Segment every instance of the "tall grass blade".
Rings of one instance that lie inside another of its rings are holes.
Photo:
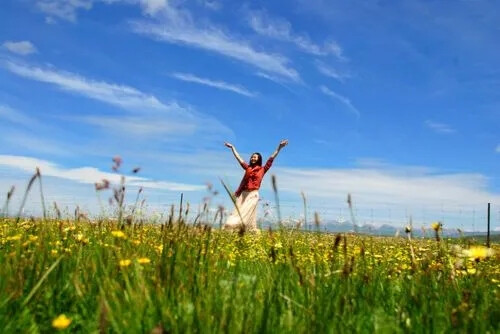
[[[20,222],[19,221],[25,205],[27,197],[32,186],[34,182],[39,175],[38,173],[35,173],[31,178],[29,181],[23,197],[17,216],[16,220],[16,224]]]
[[[49,268],[40,279],[30,292],[22,304],[23,307],[26,306],[33,296],[37,291],[48,276],[56,267],[60,262],[64,256],[60,256]]]
[[[354,232],[357,233],[358,233],[358,227],[354,213],[353,208],[352,198],[350,193],[349,192],[347,199],[347,201],[350,213],[351,220],[354,228]]]
[[[308,230],[307,215],[307,206],[306,197],[303,191],[301,193],[302,200],[303,199],[304,217],[304,225],[306,230]]]
[[[2,209],[1,216],[6,217],[8,216],[8,207],[13,194],[15,189],[15,186],[12,186],[10,190],[8,191],[6,200],[4,205]]]
[[[277,186],[276,176],[273,174],[271,177],[273,191],[275,196],[276,206],[278,218],[279,226],[282,227],[283,227],[282,223],[281,214],[280,208],[278,191]]]
[[[41,202],[43,212],[43,216],[44,220],[45,221],[47,217],[46,214],[46,209],[44,195],[43,191],[42,178],[41,173],[39,168],[37,166],[36,171],[39,183],[40,190]]]
[[[241,224],[244,225],[243,219],[240,211],[238,205],[237,207],[236,199],[235,197],[227,186],[221,178],[220,180],[224,188],[229,196],[235,207],[240,218]]]

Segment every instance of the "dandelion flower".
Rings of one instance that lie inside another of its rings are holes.
[[[136,261],[140,264],[148,264],[152,261],[148,258],[144,257],[142,258],[140,258]]]
[[[439,232],[442,228],[442,223],[440,222],[433,222],[431,225],[432,229],[437,232],[438,230]]]
[[[494,253],[493,249],[482,246],[473,246],[468,249],[469,250],[464,250],[464,255],[469,258],[469,259],[477,262],[483,260],[488,257],[492,256]]]
[[[58,330],[62,330],[65,329],[71,324],[72,320],[68,318],[65,314],[61,314],[52,321],[52,327]]]
[[[120,260],[119,262],[119,266],[122,267],[126,267],[130,265],[131,264],[131,260],[127,259],[123,259],[125,260]]]
[[[113,231],[111,233],[114,237],[124,239],[126,238],[126,234],[123,231],[117,230]]]

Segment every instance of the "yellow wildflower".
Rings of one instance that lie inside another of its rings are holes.
[[[440,222],[433,222],[431,225],[432,229],[435,231],[440,231],[442,228],[442,223]]]
[[[130,265],[131,264],[131,260],[127,259],[123,259],[125,260],[120,260],[119,262],[119,266],[122,267],[126,267]]]
[[[148,258],[144,257],[142,258],[140,258],[136,261],[140,264],[148,264],[152,261]]]
[[[111,233],[114,237],[124,239],[126,238],[126,234],[123,231],[117,230],[113,231]]]
[[[476,261],[478,261],[483,260],[488,257],[492,256],[494,253],[493,249],[485,247],[486,246],[473,246],[468,249],[469,250],[464,250],[463,254],[471,260]]]
[[[7,241],[16,241],[20,240],[22,236],[21,234],[16,234],[18,235],[12,235],[14,236],[7,237]]]
[[[61,314],[52,321],[52,327],[58,330],[62,330],[65,329],[71,324],[72,320],[68,318],[65,314]]]
[[[477,272],[476,268],[467,268],[467,272],[468,274],[472,274],[473,275],[477,273]]]

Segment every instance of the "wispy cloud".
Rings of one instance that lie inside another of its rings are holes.
[[[90,10],[93,6],[94,3],[118,4],[129,4],[133,5],[137,4],[141,6],[142,10],[145,15],[153,16],[167,6],[167,0],[37,0],[36,5],[40,11],[47,15],[46,22],[52,23],[56,22],[54,18],[71,22],[76,22],[77,16],[79,10]]]
[[[162,10],[167,6],[167,0],[111,0],[114,1],[124,1],[135,2],[139,2],[142,8],[144,13],[150,15],[155,15]]]
[[[320,56],[333,55],[339,59],[344,59],[342,48],[334,41],[329,41],[320,46],[311,41],[310,37],[306,34],[296,34],[293,30],[290,22],[281,18],[273,18],[263,11],[254,11],[248,14],[248,21],[251,28],[256,32],[261,35],[275,39],[292,43],[302,50],[308,53]]]
[[[231,135],[232,131],[215,119],[197,112],[189,107],[184,107],[175,102],[164,103],[154,96],[145,93],[133,87],[89,79],[73,73],[61,71],[53,68],[47,69],[7,62],[5,67],[12,72],[26,78],[55,85],[65,91],[73,92],[85,97],[103,102],[141,115],[141,117],[133,116],[120,116],[116,117],[102,116],[69,116],[61,117],[73,121],[78,120],[114,132],[126,133],[125,130],[144,138],[161,137],[169,133],[171,136],[180,135],[192,136],[195,132],[200,135],[211,136],[215,133],[221,135]]]
[[[91,10],[94,0],[39,0],[35,3],[38,9],[52,19],[54,17],[58,19],[75,22],[77,17],[77,11],[81,9],[86,10]]]
[[[49,161],[24,156],[0,155],[0,166],[8,167],[29,173],[33,173],[36,167],[40,168],[42,175],[47,176],[55,177],[85,184],[93,184],[102,180],[106,179],[114,183],[119,184],[121,176],[115,173],[104,172],[94,167],[66,168]],[[133,186],[141,186],[146,188],[159,189],[174,191],[198,191],[207,188],[203,185],[186,184],[174,182],[158,180],[152,180],[147,178],[135,176],[127,176],[127,184]]]
[[[394,206],[412,207],[419,210],[423,208],[440,210],[442,205],[456,208],[460,206],[471,207],[490,202],[500,202],[500,194],[488,191],[488,179],[480,174],[441,174],[411,167],[407,168],[403,167],[395,168],[323,169],[279,168],[280,189],[297,193],[303,190],[308,196],[343,201],[348,193],[352,193],[358,206],[372,207],[372,208],[389,205]]]
[[[500,153],[500,144],[498,144],[496,148],[496,152],[499,153]]]
[[[255,97],[256,94],[241,86],[228,83],[222,81],[218,81],[199,77],[192,74],[186,73],[173,73],[172,76],[177,79],[184,81],[196,83],[216,88],[223,90],[231,91],[235,93],[249,97]]]
[[[73,73],[61,71],[52,68],[44,69],[37,67],[18,64],[11,62],[6,62],[6,68],[13,73],[26,78],[55,85],[64,90],[71,91],[86,97],[127,109],[140,109],[168,111],[176,108],[176,105],[167,105],[159,101],[155,96],[149,95],[129,86],[106,83],[106,82],[89,79]]]
[[[348,108],[350,112],[354,113],[358,118],[360,117],[360,113],[359,111],[352,103],[348,98],[341,95],[331,90],[325,86],[320,86],[320,89],[324,94],[329,96],[340,102]]]
[[[75,119],[116,133],[122,133],[128,136],[139,136],[143,138],[158,137],[165,138],[166,135],[174,136],[183,135],[191,135],[198,129],[198,125],[193,122],[184,122],[180,120],[177,121],[154,117],[121,117],[99,116],[86,116],[82,117],[78,117]]]
[[[322,62],[318,60],[315,62],[316,68],[317,68],[319,72],[328,77],[334,78],[335,79],[342,83],[346,81],[344,80],[350,78],[350,75],[346,73],[343,73],[333,68],[328,66]]]
[[[435,122],[430,120],[426,120],[425,123],[426,126],[435,132],[441,134],[451,134],[456,132],[454,128],[447,124]]]
[[[37,133],[28,133],[16,131],[3,131],[4,136],[0,140],[0,141],[4,147],[10,147],[16,150],[16,152],[33,152],[61,156],[67,156],[74,153],[74,148],[64,147],[66,144],[62,145],[58,142],[45,138],[44,136]]]
[[[4,105],[0,105],[0,119],[1,119],[8,122],[13,123],[20,125],[29,126],[36,124],[37,122],[35,119],[21,112],[9,107]]]
[[[210,23],[200,24],[201,21],[193,19],[188,11],[175,8],[170,4],[157,15],[159,22],[143,21],[135,21],[131,23],[132,30],[137,33],[145,35],[165,42],[184,45],[211,51],[256,67],[266,72],[281,76],[293,81],[299,81],[300,77],[297,71],[289,66],[289,60],[283,56],[255,50],[247,41],[232,36],[228,33]]]
[[[35,46],[29,41],[19,41],[17,42],[13,41],[7,41],[2,44],[2,46],[11,52],[16,54],[23,55],[27,55],[32,54],[37,52],[37,50]]]
[[[95,2],[103,2],[109,4],[139,4],[146,15],[155,17],[155,21],[138,21],[132,22],[132,28],[134,32],[152,37],[156,39],[170,43],[181,44],[203,49],[217,53],[256,67],[264,71],[278,75],[293,81],[299,81],[300,77],[297,71],[289,66],[289,61],[285,56],[258,51],[251,46],[249,42],[233,36],[212,24],[208,23],[201,25],[201,21],[193,19],[189,11],[179,9],[165,0],[38,0],[36,4],[39,9],[47,15],[75,23],[78,10],[90,10]],[[332,44],[327,47],[332,50],[336,47]],[[205,3],[209,5],[215,3]]]
[[[198,2],[202,4],[204,7],[214,11],[217,11],[221,9],[222,8],[222,4],[220,1],[214,0],[198,0]]]

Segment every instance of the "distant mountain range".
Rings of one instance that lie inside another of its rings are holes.
[[[377,226],[369,224],[359,225],[356,226],[348,221],[337,221],[333,220],[320,223],[320,230],[322,231],[339,233],[354,232],[370,235],[395,236],[399,234],[401,236],[405,236],[405,227],[401,226],[400,228],[392,226],[393,225],[384,224]],[[444,228],[441,233],[441,237],[449,237],[454,238],[458,237],[485,236],[488,234],[484,231],[475,231],[477,232],[465,231],[459,232],[457,228],[452,229]],[[414,227],[412,233],[413,237],[434,237],[434,231],[429,227],[424,230],[418,227]],[[315,231],[316,229],[315,224],[309,224],[307,230]],[[500,236],[500,231],[491,231],[490,235]]]

